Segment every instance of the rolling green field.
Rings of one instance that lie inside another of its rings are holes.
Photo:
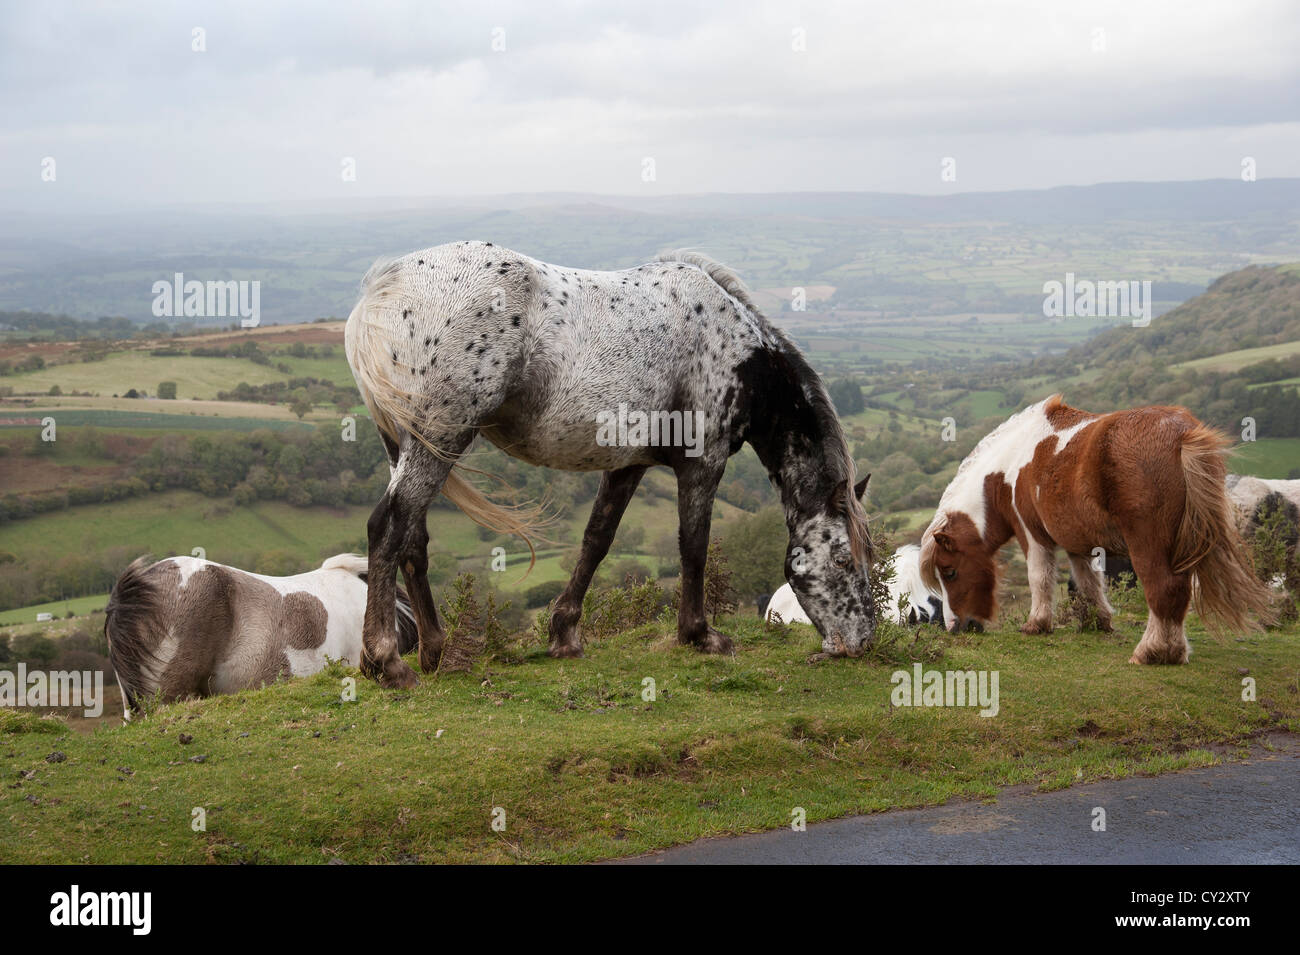
[[[48,365],[40,370],[12,374],[4,380],[19,394],[45,394],[56,385],[65,393],[82,392],[103,396],[122,395],[132,388],[154,396],[160,381],[174,381],[177,385],[177,397],[185,399],[215,399],[218,392],[232,390],[240,381],[256,386],[298,377],[311,377],[341,385],[351,385],[353,378],[342,351],[342,333],[339,329],[337,354],[330,358],[295,357],[282,353],[270,353],[272,364],[262,365],[241,357],[196,357],[188,355],[155,356],[144,350],[126,350],[114,352],[100,360],[89,362],[74,361]],[[287,373],[276,368],[281,363],[291,370]]]
[[[1300,341],[1227,352],[1177,364],[1175,368],[1196,369],[1225,372],[1234,371],[1270,359],[1289,357],[1300,353]]]
[[[243,508],[181,489],[141,498],[75,508],[10,523],[0,533],[4,549],[29,555],[50,556],[119,547],[141,554],[189,554],[196,547],[204,547],[209,559],[220,560],[223,553],[241,553],[258,549],[285,548],[313,557],[344,542],[363,538],[370,508],[362,506],[339,508],[296,508],[280,502],[262,501]],[[447,536],[458,546],[468,547],[473,531],[448,529]],[[433,512],[431,524],[439,513],[451,516],[451,512]]]
[[[76,617],[86,617],[105,608],[108,594],[73,598],[5,611],[0,611],[0,627],[8,627],[28,625],[35,625],[37,614],[49,612],[56,618],[54,624],[71,612]],[[47,629],[42,625],[37,625],[34,629]]]
[[[1239,445],[1229,460],[1229,466],[1234,472],[1272,479],[1286,479],[1300,466],[1300,438],[1262,438],[1255,441]]]
[[[956,637],[883,628],[874,656],[809,663],[820,642],[810,627],[768,631],[751,617],[723,621],[740,640],[735,656],[711,657],[676,646],[669,627],[655,622],[590,646],[581,660],[551,661],[536,646],[519,663],[485,662],[472,673],[425,677],[414,692],[389,692],[359,678],[356,702],[341,702],[343,680],[358,673],[336,666],[313,677],[236,695],[172,705],[128,726],[75,734],[59,721],[23,711],[0,711],[0,772],[16,782],[0,789],[0,858],[23,863],[579,862],[634,854],[703,837],[784,827],[801,808],[809,821],[970,798],[995,798],[1000,787],[1025,783],[1046,791],[1094,780],[1206,765],[1230,757],[1263,731],[1300,729],[1295,630],[1216,641],[1193,628],[1193,662],[1182,667],[1137,667],[1126,662],[1140,631],[1140,618],[1121,613],[1120,632],[1109,636],[1063,628],[1043,638],[1006,630]],[[997,713],[983,718],[975,707],[893,706],[891,675],[916,661],[929,670],[997,671],[1000,679]],[[1257,680],[1258,702],[1242,701],[1242,673]],[[204,809],[206,829],[192,829],[195,808]]]
[[[85,409],[55,406],[16,410],[0,406],[0,429],[11,427],[30,428],[26,423],[15,425],[12,421],[53,416],[59,427],[79,427],[92,426],[108,431],[164,430],[183,433],[202,431],[233,431],[246,432],[261,429],[281,430],[298,427],[310,427],[320,416],[310,416],[301,421],[292,416],[232,417],[185,412],[178,409],[152,410],[156,406],[167,407],[171,402],[149,401],[144,404],[150,411]],[[337,415],[329,415],[330,420],[337,420]],[[0,438],[6,433],[0,430]]]

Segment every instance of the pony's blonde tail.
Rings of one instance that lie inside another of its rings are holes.
[[[1212,630],[1227,628],[1239,632],[1259,628],[1246,614],[1253,612],[1265,624],[1274,621],[1269,588],[1254,574],[1253,562],[1238,531],[1235,509],[1225,489],[1225,454],[1231,442],[1223,433],[1199,423],[1182,437],[1181,460],[1185,486],[1185,507],[1175,542],[1173,565],[1174,573],[1195,573],[1196,585],[1193,592],[1195,610]]]

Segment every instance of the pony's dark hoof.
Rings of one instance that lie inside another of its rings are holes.
[[[399,660],[387,666],[378,674],[377,679],[380,686],[387,689],[412,689],[419,685],[419,680],[414,670],[403,661]]]
[[[547,651],[547,655],[553,658],[580,658],[583,654],[583,647],[579,644],[569,644],[552,644]]]
[[[437,671],[441,658],[443,646],[440,643],[438,647],[427,649],[423,648],[419,651],[418,660],[421,670],[426,673],[432,673]]]
[[[1041,624],[1032,622],[1020,627],[1020,633],[1028,635],[1037,635],[1050,634],[1053,628],[1051,624]]]
[[[693,643],[700,652],[714,654],[729,654],[734,653],[734,644],[731,638],[710,627],[703,638]]]

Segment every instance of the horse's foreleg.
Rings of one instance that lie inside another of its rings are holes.
[[[678,642],[692,645],[704,652],[726,653],[732,651],[733,645],[730,638],[709,626],[705,608],[705,569],[715,492],[723,470],[701,467],[678,470],[679,543],[681,558],[681,597],[679,605]]]
[[[1111,632],[1113,609],[1107,598],[1103,571],[1094,569],[1091,557],[1070,555],[1071,572],[1079,592],[1087,605],[1095,610],[1097,627],[1101,632]]]
[[[1025,634],[1042,634],[1052,632],[1055,589],[1057,580],[1055,553],[1053,548],[1044,545],[1029,536],[1026,556],[1031,594],[1031,609],[1028,621],[1021,629]]]
[[[582,647],[579,625],[584,598],[596,569],[607,554],[626,508],[646,470],[644,466],[633,466],[604,473],[585,531],[577,564],[569,581],[553,608],[549,624],[550,642],[548,653],[553,657],[572,657],[581,655]]]

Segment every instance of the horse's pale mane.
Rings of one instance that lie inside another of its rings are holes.
[[[856,564],[863,568],[874,559],[865,513],[853,490],[856,479],[854,462],[836,411],[822,380],[810,366],[797,346],[777,327],[770,322],[755,303],[747,287],[734,270],[696,251],[678,248],[658,255],[659,262],[677,262],[698,268],[740,306],[739,312],[753,327],[762,347],[775,349],[788,361],[825,437],[824,444],[828,475],[835,487],[843,487],[850,549]]]

